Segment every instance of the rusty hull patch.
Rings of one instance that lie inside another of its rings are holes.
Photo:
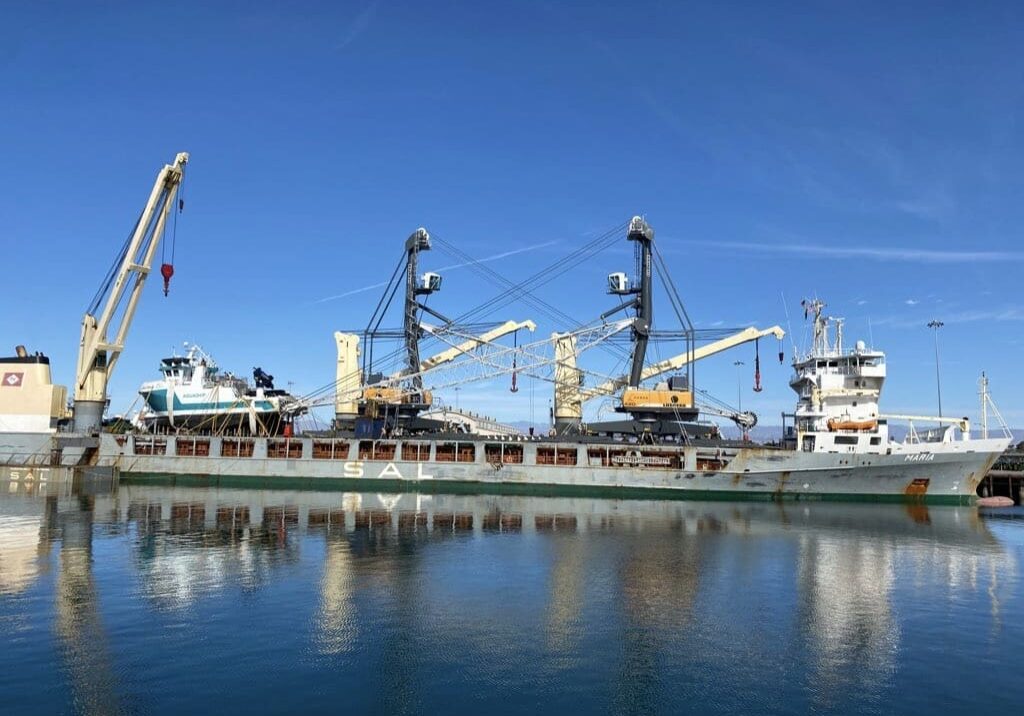
[[[914,478],[907,486],[904,492],[907,497],[924,497],[927,493],[930,482],[930,478]]]
[[[778,486],[775,492],[777,496],[781,497],[785,491],[789,481],[791,475],[791,471],[781,471]]]

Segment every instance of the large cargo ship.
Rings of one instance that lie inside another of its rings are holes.
[[[814,322],[812,348],[793,360],[796,407],[778,443],[762,445],[723,438],[708,416],[732,419],[746,434],[757,416],[716,403],[695,385],[693,367],[698,360],[770,335],[782,338],[781,328],[749,328],[701,345],[656,246],[652,227],[636,216],[623,228],[635,254],[635,276],[618,271],[608,276],[608,292],[622,301],[593,321],[542,340],[519,344],[518,331],[535,329],[533,321],[506,322],[478,336],[421,300],[441,289],[439,274],[418,272],[420,253],[431,248],[431,236],[422,228],[410,236],[378,308],[403,304],[403,325],[387,337],[403,339],[403,349],[390,355],[401,367],[388,375],[374,359],[383,313],[375,313],[363,334],[339,332],[332,429],[297,435],[289,422],[279,435],[240,435],[238,430],[176,423],[169,415],[164,432],[109,433],[101,429],[108,377],[121,352],[131,317],[189,156],[182,154],[162,171],[141,220],[84,321],[72,410],[68,411],[41,358],[0,359],[0,419],[7,428],[0,437],[0,465],[88,465],[112,466],[123,474],[195,477],[262,484],[269,479],[300,481],[332,480],[361,485],[436,492],[467,490],[575,492],[628,495],[887,499],[970,502],[987,470],[1008,445],[1010,437],[988,438],[986,419],[980,437],[972,436],[968,419],[882,414],[879,403],[886,374],[885,354],[861,343],[844,346],[841,320],[825,315],[822,301],[805,301],[805,316]],[[433,397],[468,382],[504,375],[523,375],[550,381],[553,391],[552,428],[543,435],[454,430]],[[592,384],[595,374],[579,361],[586,351],[628,330],[627,374]],[[654,328],[654,275],[659,275],[680,327],[660,332]],[[612,398],[618,417],[610,421],[585,420],[584,404],[597,395]],[[666,360],[648,362],[648,344],[666,337],[683,342],[684,352]],[[421,360],[420,341],[424,336],[442,340],[447,350]],[[508,287],[498,298],[529,295],[530,280]],[[893,420],[910,424],[900,441],[889,432]],[[457,379],[443,373],[451,365],[462,370]],[[511,347],[497,342],[511,333],[516,339]],[[166,289],[174,268],[162,268]],[[424,313],[441,322],[440,327],[426,324]],[[301,405],[314,406],[313,396],[304,396]],[[404,300],[392,301],[404,284]],[[923,423],[938,427],[918,432]]]
[[[730,496],[784,498],[923,499],[934,502],[968,503],[974,496],[978,483],[1009,443],[1009,438],[972,438],[965,418],[922,433],[913,429],[899,442],[889,434],[889,417],[879,411],[878,402],[886,373],[885,354],[858,343],[852,350],[843,350],[841,332],[830,342],[827,328],[836,324],[821,313],[824,304],[814,302],[815,341],[813,351],[795,361],[791,385],[798,395],[794,420],[780,445],[764,445],[699,437],[670,440],[626,440],[583,432],[543,437],[424,433],[360,439],[325,435],[274,439],[203,436],[103,436],[100,461],[130,474],[208,476],[233,482],[271,478],[338,479],[343,481],[437,492],[465,489],[632,494],[648,493],[674,497]]]

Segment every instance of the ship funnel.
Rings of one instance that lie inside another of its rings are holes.
[[[18,345],[15,350],[17,357],[21,358],[25,358],[28,356],[27,351],[24,345]]]

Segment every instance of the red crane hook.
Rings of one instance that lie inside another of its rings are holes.
[[[164,295],[167,296],[169,292],[169,283],[174,274],[174,268],[172,264],[167,263],[163,263],[160,270],[164,283]]]

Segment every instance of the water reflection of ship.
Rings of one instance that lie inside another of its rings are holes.
[[[0,507],[0,554],[19,556],[19,566],[12,572],[6,559],[0,560],[0,593],[25,590],[42,571],[51,567],[53,546],[58,544],[55,592],[55,632],[59,639],[77,711],[87,714],[110,714],[123,712],[118,675],[111,658],[109,642],[100,612],[98,593],[92,574],[94,520],[96,496],[93,491],[111,488],[109,479],[84,484],[80,474],[54,469],[25,479],[24,473],[0,486],[6,489]],[[30,552],[35,551],[35,566],[29,566],[22,558]],[[33,533],[25,529],[26,520],[33,520],[37,528]],[[17,515],[22,519],[10,520],[10,515]]]
[[[893,674],[901,639],[896,612],[895,593],[901,579],[918,584],[929,582],[940,585],[978,587],[977,575],[984,570],[990,580],[987,590],[995,623],[999,622],[1000,580],[1015,581],[1016,561],[1003,559],[1003,550],[974,510],[927,509],[920,506],[893,507],[891,519],[863,505],[833,511],[827,531],[811,510],[796,510],[790,517],[791,528],[799,531],[797,579],[800,621],[808,626],[809,649],[812,654],[816,700],[827,701],[848,689],[874,688]],[[895,519],[902,509],[908,519]]]
[[[408,639],[468,626],[464,648],[494,649],[471,624],[478,618],[515,621],[492,603],[475,601],[440,625],[426,625],[414,604],[431,601],[428,590],[480,589],[480,583],[429,579],[445,560],[423,567],[434,546],[447,542],[506,534],[509,540],[529,539],[543,554],[548,609],[541,625],[550,653],[570,656],[582,643],[586,612],[602,598],[621,616],[614,627],[624,648],[617,690],[622,698],[639,693],[626,676],[680,648],[701,604],[735,588],[735,570],[721,560],[736,559],[744,579],[758,577],[745,559],[777,548],[781,537],[795,549],[796,563],[791,582],[806,631],[802,638],[820,683],[841,684],[843,661],[866,665],[862,679],[884,676],[900,638],[893,611],[896,576],[990,592],[993,610],[998,610],[999,580],[1016,566],[972,509],[814,503],[802,505],[706,503],[509,496],[382,494],[291,491],[255,491],[125,484],[112,495],[31,497],[24,486],[0,497],[0,515],[24,514],[43,525],[27,538],[20,521],[0,520],[1,527],[20,523],[22,529],[0,533],[6,556],[11,542],[46,555],[59,538],[61,546],[58,632],[75,675],[74,688],[99,711],[115,708],[116,681],[111,672],[91,569],[91,535],[108,527],[134,526],[135,560],[143,593],[163,608],[175,608],[237,583],[254,590],[303,557],[322,535],[324,549],[318,608],[310,629],[313,647],[323,654],[345,653],[359,641],[368,610],[383,599],[399,624],[381,637],[389,641],[383,669],[399,683],[412,678],[396,655],[408,652]],[[727,556],[722,546],[737,539],[740,547]],[[373,592],[375,599],[360,599],[360,592]]]

